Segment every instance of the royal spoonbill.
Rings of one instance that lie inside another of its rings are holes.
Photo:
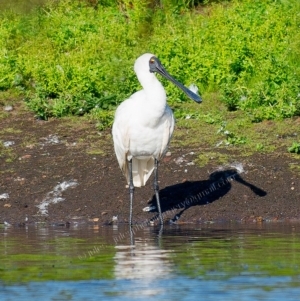
[[[173,78],[165,69],[158,58],[152,54],[148,53],[142,55],[135,61],[134,70],[143,89],[135,93],[120,104],[116,111],[112,131],[115,152],[119,165],[125,176],[129,185],[130,199],[130,208],[129,223],[132,224],[132,211],[134,188],[144,186],[154,169],[154,189],[156,197],[160,223],[163,224],[163,220],[159,197],[158,174],[158,162],[166,153],[174,128],[174,117],[171,109],[167,104],[167,100],[166,93],[161,83],[156,77],[154,73],[158,73],[172,82],[186,93],[188,97],[199,103],[202,101],[200,96],[190,90]]]

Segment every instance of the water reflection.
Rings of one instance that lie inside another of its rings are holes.
[[[172,266],[169,254],[173,250],[165,250],[161,248],[152,240],[145,240],[137,238],[134,246],[116,246],[117,251],[114,257],[116,264],[114,270],[114,274],[116,279],[142,279],[146,282],[150,284],[153,279],[164,278],[169,277],[172,272]]]
[[[300,225],[283,224],[237,225],[218,225],[168,226],[160,233],[159,228],[149,227],[135,229],[133,240],[127,227],[102,227],[98,225],[87,228],[74,227],[69,229],[56,227],[16,228],[0,228],[0,300],[6,300],[9,296],[16,300],[40,300],[42,295],[44,300],[73,300],[92,299],[127,300],[147,298],[151,300],[159,299],[198,300],[200,295],[207,300],[257,300],[258,296],[262,300],[297,300],[296,296],[300,296]]]

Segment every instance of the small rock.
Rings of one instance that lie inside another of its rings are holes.
[[[168,162],[171,160],[171,157],[164,157],[163,160],[163,162],[167,163]]]
[[[48,137],[44,138],[41,139],[45,140],[45,143],[48,144],[59,144],[61,142],[59,138],[56,134],[52,134],[48,135]]]
[[[3,199],[8,199],[9,198],[9,194],[8,193],[4,193],[0,195],[0,200]]]
[[[26,148],[32,149],[36,146],[33,144],[28,144],[30,145],[26,145]]]
[[[260,223],[263,222],[264,218],[263,220],[263,217],[259,216],[257,217],[256,218],[256,222]]]
[[[102,216],[106,215],[108,213],[104,211],[104,212],[101,213]]]
[[[155,207],[157,206],[146,206],[148,207],[144,207],[143,210],[145,212],[149,212],[157,208]]]
[[[294,190],[294,187],[291,187],[291,190]]]
[[[4,106],[3,110],[4,108],[4,111],[9,112],[13,110],[13,106],[9,105],[5,105],[7,106]]]
[[[22,178],[18,176],[18,177],[13,180],[16,182],[24,182],[25,180],[25,178]]]
[[[10,208],[11,206],[11,204],[9,203],[7,203],[5,204],[4,205],[5,208]]]
[[[16,143],[13,141],[5,141],[7,142],[3,142],[4,147],[8,147],[13,145]]]
[[[179,165],[183,163],[183,162],[187,162],[186,161],[183,157],[178,157],[175,161],[176,164]]]
[[[27,155],[23,155],[23,156],[19,158],[22,159],[27,159],[31,158],[31,155],[29,154],[25,154]]]
[[[171,152],[169,150],[165,155],[166,157],[170,157],[171,156]]]

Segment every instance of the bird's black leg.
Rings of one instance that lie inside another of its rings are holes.
[[[161,209],[159,195],[158,177],[158,161],[159,160],[155,159],[154,176],[154,189],[156,197],[158,210],[159,214],[160,222],[162,226],[163,223],[163,219]]]
[[[130,208],[129,223],[131,227],[132,224],[132,210],[133,204],[134,188],[133,182],[132,167],[132,158],[129,162],[129,171],[130,181],[129,185],[130,201]]]
[[[130,230],[130,245],[133,246],[135,245],[134,234],[133,228],[130,224],[129,232]]]

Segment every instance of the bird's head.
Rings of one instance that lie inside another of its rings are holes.
[[[147,72],[154,73],[158,73],[164,77],[172,82],[184,92],[187,96],[193,100],[198,103],[202,102],[202,100],[200,96],[196,93],[192,91],[173,78],[166,70],[163,66],[159,59],[154,55],[150,53],[146,53],[142,55],[136,60],[134,67],[135,72],[139,77],[139,74]]]

